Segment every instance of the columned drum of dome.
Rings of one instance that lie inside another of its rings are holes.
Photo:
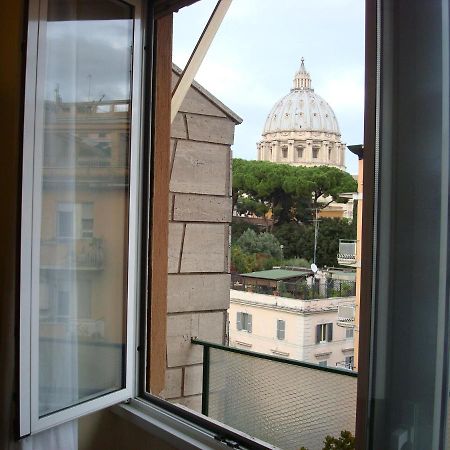
[[[263,129],[261,141],[257,143],[257,159],[279,163],[286,163],[291,165],[314,166],[325,165],[345,169],[344,153],[345,145],[341,140],[341,135],[336,117],[330,105],[311,88],[311,75],[307,72],[302,57],[300,69],[295,75],[291,91],[274,105],[267,118]]]

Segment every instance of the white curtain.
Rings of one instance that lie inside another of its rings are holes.
[[[17,442],[16,450],[78,450],[78,421],[75,420],[52,428],[31,436],[29,436]]]

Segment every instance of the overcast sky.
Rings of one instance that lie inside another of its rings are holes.
[[[196,78],[201,84],[230,108],[243,118],[243,123],[236,127],[235,143],[233,147],[233,156],[248,159],[256,159],[256,142],[260,139],[265,120],[273,105],[290,90],[295,73],[299,68],[301,56],[305,58],[305,65],[311,76],[313,89],[329,103],[337,116],[344,144],[361,144],[363,137],[364,64],[364,0],[234,0]],[[183,9],[174,16],[174,62],[180,66],[184,66],[217,0],[202,0],[197,4]],[[347,170],[351,173],[357,173],[357,158],[347,150],[346,155]]]

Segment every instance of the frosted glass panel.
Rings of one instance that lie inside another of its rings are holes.
[[[326,371],[283,363],[237,353],[210,348],[210,369],[209,406],[208,416],[280,448],[296,450],[303,446],[311,450],[322,450],[325,436],[330,435],[338,437],[343,430],[355,432],[357,377],[344,373]]]
[[[128,250],[128,239],[132,53],[133,41],[133,8],[119,1],[103,0],[92,2],[50,0],[39,54],[43,55],[38,83],[40,87],[36,127],[35,196],[35,204],[40,206],[35,225],[40,231],[39,257],[33,273],[35,286],[39,284],[39,415],[43,416],[124,387]]]

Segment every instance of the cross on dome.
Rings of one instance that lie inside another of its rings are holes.
[[[301,63],[300,68],[296,74],[294,79],[293,82],[293,90],[312,90],[311,85],[311,79],[310,75],[306,70],[304,63],[304,59],[302,56],[301,61]]]

